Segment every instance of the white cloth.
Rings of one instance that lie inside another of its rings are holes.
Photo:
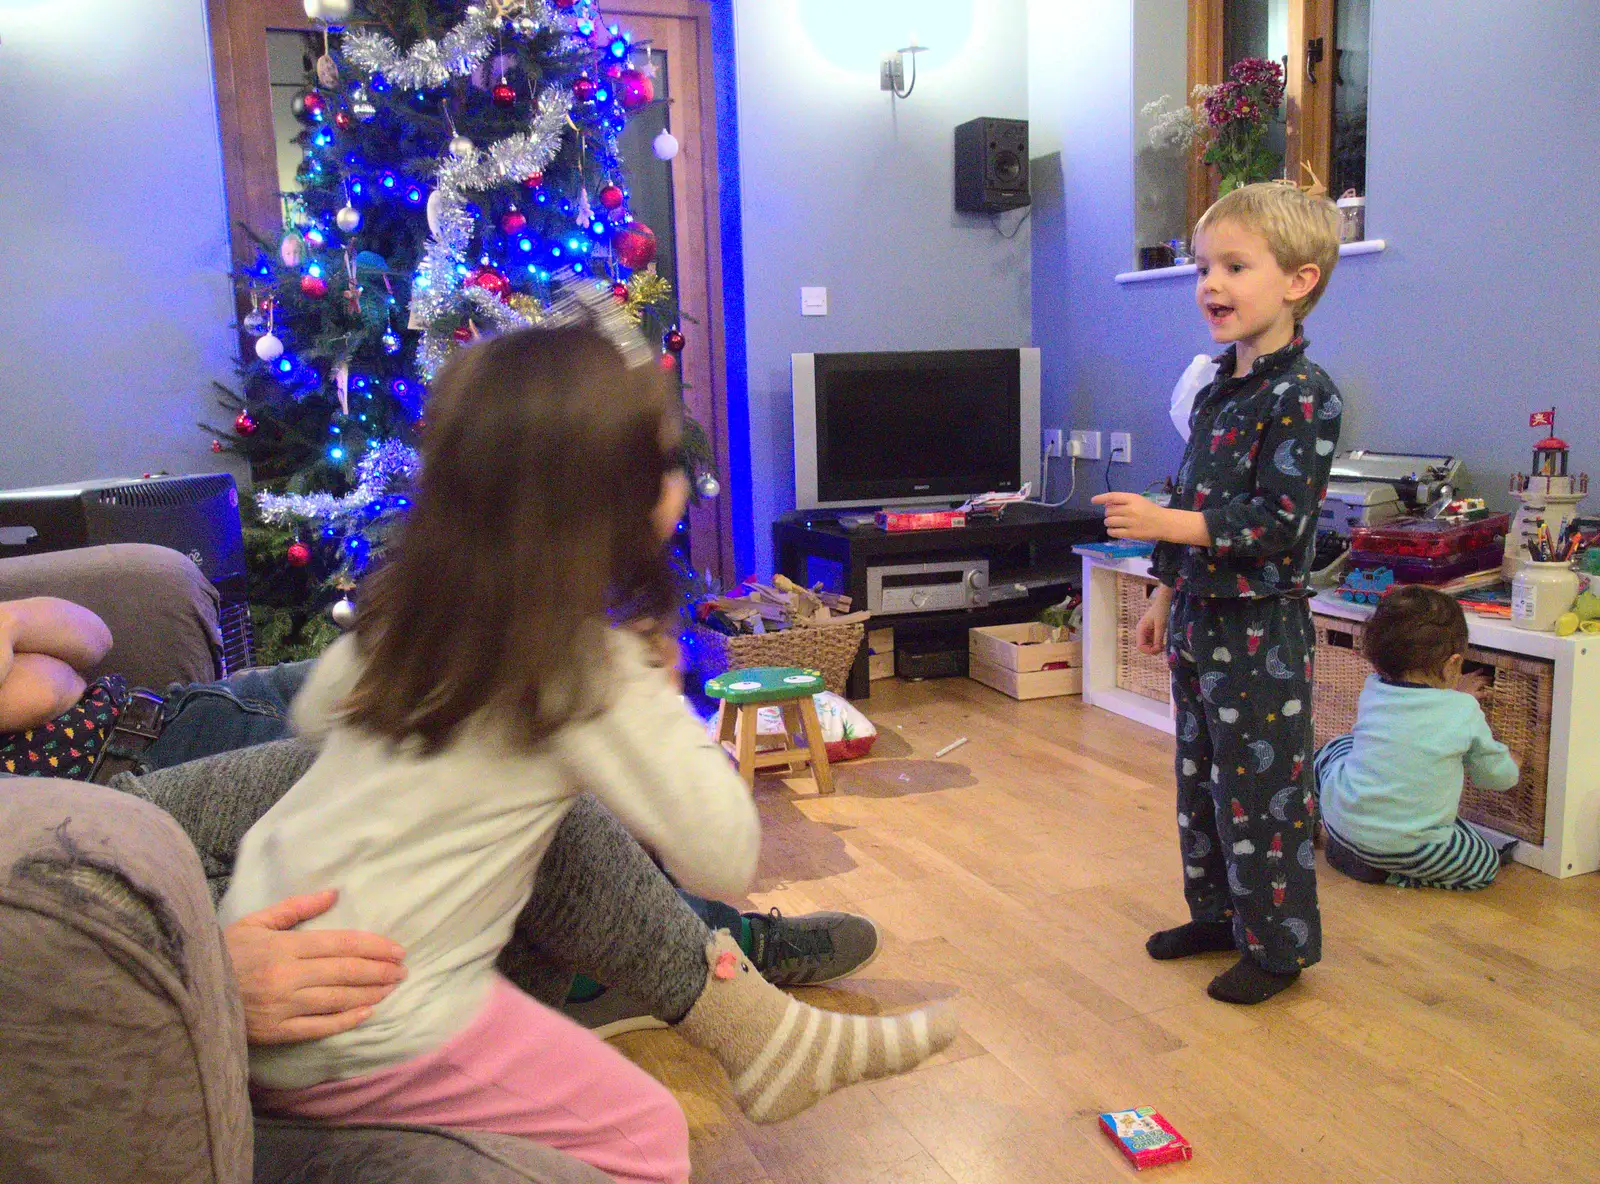
[[[336,711],[361,672],[353,636],[337,640],[318,663],[293,707],[295,726],[307,738],[324,739],[321,754],[306,775],[246,833],[219,916],[224,925],[290,896],[335,887],[341,895],[333,908],[304,928],[365,930],[385,935],[405,947],[407,977],[362,1026],[320,1041],[250,1050],[251,1079],[270,1088],[294,1088],[371,1073],[431,1050],[466,1028],[488,998],[496,961],[531,893],[538,864],[564,814],[580,791],[594,793],[690,892],[716,898],[742,895],[755,873],[760,824],[749,790],[633,636],[610,630],[610,704],[598,717],[566,726],[532,753],[514,750],[491,720],[475,717],[445,750],[424,756],[415,740],[397,744],[338,721]]]
[[[1172,392],[1170,402],[1170,417],[1177,431],[1186,442],[1189,438],[1193,405],[1199,393],[1204,390],[1214,381],[1219,368],[1216,362],[1208,354],[1197,354],[1179,378]]]

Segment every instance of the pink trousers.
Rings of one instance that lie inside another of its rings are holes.
[[[669,1091],[602,1040],[498,978],[485,1008],[466,1030],[436,1050],[373,1074],[291,1090],[252,1089],[253,1099],[261,1112],[343,1124],[393,1122],[483,1130],[522,1136],[573,1155],[625,1184],[682,1184],[690,1177],[686,1117]]]

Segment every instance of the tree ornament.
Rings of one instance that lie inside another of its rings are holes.
[[[700,474],[696,481],[696,490],[703,499],[710,500],[715,499],[721,492],[720,482],[714,474],[708,471]]]
[[[521,211],[513,207],[503,214],[500,220],[500,225],[502,232],[508,235],[520,233],[527,225],[527,218]]]
[[[267,319],[264,313],[259,309],[253,309],[242,319],[241,326],[242,330],[252,336],[259,336],[267,329]]]
[[[458,159],[468,159],[476,152],[476,145],[469,137],[461,134],[456,134],[449,141],[448,148],[449,152]]]
[[[677,363],[676,355],[666,352],[658,356],[658,366],[665,371],[672,371],[675,367]]]
[[[598,191],[597,196],[600,203],[606,210],[615,210],[621,207],[624,201],[624,191],[614,183],[607,183]]]
[[[382,347],[387,354],[392,355],[396,354],[402,349],[402,341],[391,325],[385,331],[380,340]]]
[[[308,90],[297,96],[291,103],[291,109],[297,118],[305,122],[321,122],[325,116],[327,111],[327,100],[315,90]]]
[[[270,331],[258,339],[254,347],[256,355],[262,362],[271,363],[280,358],[284,352],[284,344],[275,334]]]
[[[661,161],[669,161],[677,156],[680,146],[678,140],[668,130],[663,130],[652,140],[652,149],[655,156]]]
[[[346,234],[354,233],[361,227],[362,216],[360,211],[349,203],[338,210],[335,216],[335,222],[339,230]]]
[[[353,9],[352,0],[303,0],[303,6],[307,16],[311,19],[331,24],[339,24],[348,19]]]
[[[654,100],[654,86],[652,80],[642,72],[633,68],[623,70],[617,86],[618,98],[623,108],[628,111],[634,111]]]
[[[444,198],[441,190],[435,189],[428,197],[425,207],[425,212],[427,224],[431,233],[436,236],[440,235],[441,221],[444,208]]]
[[[211,442],[211,450],[215,453],[219,454],[224,451],[224,446],[221,440],[213,438]]]
[[[350,112],[355,119],[364,123],[369,122],[377,116],[377,108],[367,87],[363,84],[357,86],[351,95]]]
[[[564,12],[572,10],[577,5],[577,0],[554,0],[554,4],[557,9]]]
[[[285,554],[286,561],[291,567],[302,568],[308,565],[312,557],[310,549],[306,544],[297,541],[288,547]]]
[[[452,336],[455,341],[462,344],[469,343],[475,338],[476,334],[470,322],[464,322],[452,331]]]
[[[613,284],[611,290],[613,297],[620,303],[626,303],[629,296],[629,291],[628,287],[625,283],[618,281]]]
[[[534,17],[527,15],[522,15],[512,20],[512,28],[515,35],[525,38],[531,38],[537,35],[540,25]]]
[[[246,411],[240,411],[234,422],[235,430],[242,436],[249,436],[255,433],[258,427],[257,421]]]
[[[327,280],[318,275],[306,274],[300,279],[300,290],[309,297],[318,298],[325,296],[328,290]]]
[[[516,90],[503,80],[491,90],[491,100],[497,107],[508,108],[514,105],[517,97]]]
[[[614,238],[614,247],[618,261],[631,270],[638,270],[647,266],[656,258],[656,235],[645,223],[635,221],[622,228]]]
[[[342,131],[348,131],[354,122],[350,112],[345,109],[341,109],[334,115],[334,122],[336,127]]]
[[[594,220],[593,214],[586,186],[580,188],[579,198],[574,218],[575,225],[586,230],[590,227]]]
[[[305,243],[303,238],[299,233],[291,231],[285,234],[280,242],[280,259],[286,267],[298,267],[304,259],[305,251]]]
[[[682,352],[687,341],[679,328],[673,327],[663,336],[663,347],[672,354],[678,354]]]
[[[544,179],[542,172],[534,172],[525,179],[524,184],[528,189],[535,189],[541,187]]]
[[[348,630],[354,625],[356,617],[356,609],[354,603],[346,596],[331,606],[330,616],[336,626],[343,630]]]
[[[581,102],[589,102],[594,99],[597,88],[596,82],[592,79],[585,77],[581,77],[572,84],[572,93],[575,99]]]
[[[330,90],[336,89],[340,80],[337,64],[331,55],[325,52],[316,59],[314,70],[319,83],[323,87]]]
[[[624,67],[618,62],[609,62],[603,66],[601,72],[604,77],[614,80],[620,78],[623,72]]]
[[[467,282],[490,293],[503,301],[510,295],[511,285],[506,276],[490,268],[484,268],[469,276]]]

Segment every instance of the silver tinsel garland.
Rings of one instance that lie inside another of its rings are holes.
[[[279,495],[262,492],[256,493],[256,503],[264,521],[272,525],[289,526],[312,523],[344,528],[365,521],[365,510],[374,500],[410,489],[420,471],[420,459],[414,448],[393,439],[373,444],[357,467],[358,486],[341,498],[330,494]]]
[[[403,55],[396,43],[386,35],[369,29],[354,29],[346,33],[342,49],[345,60],[369,75],[380,74],[392,84],[404,88],[426,89],[441,86],[452,77],[470,74],[492,51],[492,35],[496,22],[485,10],[474,6],[457,26],[439,40],[427,39],[419,42]]]

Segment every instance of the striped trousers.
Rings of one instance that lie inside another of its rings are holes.
[[[1339,835],[1331,826],[1327,827],[1330,840],[1329,863],[1339,868],[1332,846],[1334,840],[1368,868],[1387,874],[1387,884],[1403,887],[1433,887],[1464,891],[1485,888],[1493,882],[1501,866],[1501,855],[1494,845],[1469,823],[1457,817],[1449,839],[1421,844],[1400,854],[1373,852]],[[1345,735],[1331,740],[1315,753],[1314,766],[1318,794],[1325,775],[1347,758],[1353,745],[1353,736]]]

